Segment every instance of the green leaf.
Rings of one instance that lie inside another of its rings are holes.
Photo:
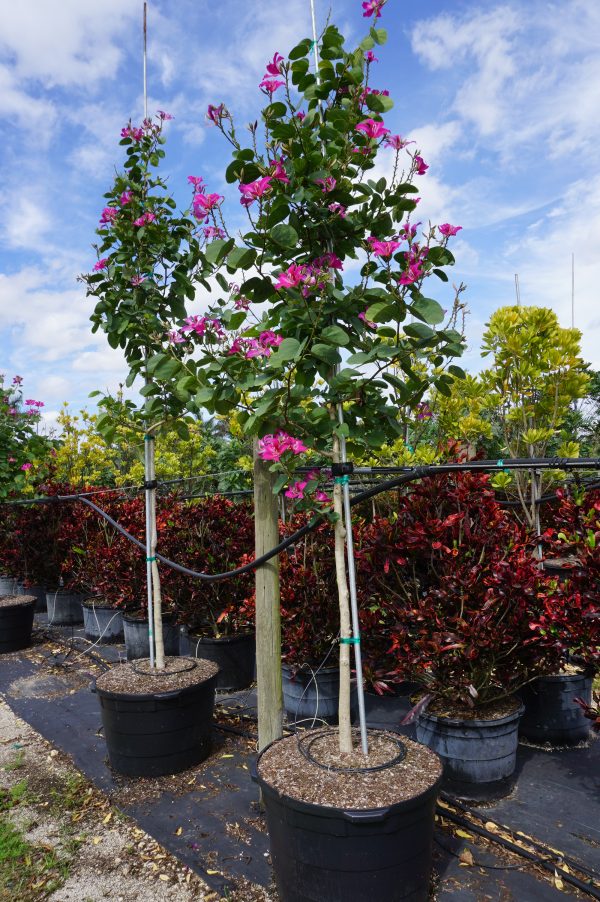
[[[284,247],[292,248],[297,246],[299,241],[299,237],[297,232],[290,224],[280,223],[273,227],[270,232],[272,239],[277,243]]]
[[[154,373],[157,379],[164,380],[170,380],[181,371],[181,361],[172,358],[168,358],[163,361],[155,368]]]
[[[289,360],[293,359],[299,355],[301,344],[298,340],[292,337],[289,337],[284,339],[277,349],[273,356],[277,355],[283,360]]]
[[[276,496],[287,483],[289,478],[286,474],[280,474],[275,481],[273,487],[273,494]]]
[[[341,359],[339,352],[335,348],[330,345],[319,343],[315,343],[311,349],[311,354],[315,357],[331,365],[335,365],[339,363]]]
[[[403,332],[410,337],[421,339],[433,339],[436,335],[435,331],[423,323],[411,323],[403,325]]]
[[[234,243],[234,239],[217,239],[209,244],[206,248],[205,252],[205,256],[208,263],[217,264],[221,262],[229,251],[233,248]]]
[[[227,266],[236,269],[247,269],[252,266],[256,258],[256,251],[252,248],[234,247],[227,256]]]
[[[305,56],[309,53],[312,46],[312,41],[307,38],[302,41],[291,50],[288,55],[289,60],[293,61]]]
[[[387,33],[386,29],[382,28],[370,28],[370,34],[373,39],[377,44],[382,45],[387,42]]]
[[[285,104],[281,102],[275,102],[267,106],[263,111],[263,115],[267,118],[280,118],[286,115],[287,111],[287,108]]]
[[[441,306],[436,300],[428,298],[419,295],[409,306],[409,308],[413,314],[426,323],[430,325],[435,325],[443,322],[445,314]]]
[[[459,379],[466,379],[466,374],[464,370],[453,364],[448,367],[448,372],[454,376]]]
[[[350,339],[346,331],[337,325],[325,327],[320,334],[325,341],[337,346],[345,346],[349,344]]]
[[[365,313],[365,319],[378,323],[385,323],[392,319],[394,312],[393,306],[386,301],[381,301],[369,306]]]

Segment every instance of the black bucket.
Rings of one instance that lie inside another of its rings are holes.
[[[0,607],[0,654],[16,651],[30,646],[36,598],[32,596],[23,595],[18,597],[18,603],[10,606]]]
[[[202,683],[171,691],[158,691],[152,694],[132,695],[109,692],[95,688],[100,699],[103,728],[111,766],[120,773],[132,776],[156,777],[180,772],[198,764],[210,754],[212,742],[212,728],[216,674]]]
[[[46,589],[42,586],[37,585],[25,586],[19,589],[19,594],[34,596],[36,600],[35,611],[40,613],[48,611],[47,610]]]
[[[592,695],[593,671],[587,670],[581,674],[543,676],[524,687],[520,693],[525,709],[519,728],[520,735],[535,743],[547,743],[559,746],[575,745],[588,739],[592,722],[586,718],[583,711],[573,699],[580,697],[591,705]]]
[[[254,633],[245,633],[232,636],[226,636],[218,638],[189,635],[189,654],[193,657],[212,661],[219,666],[219,672],[217,676],[216,689],[224,691],[235,691],[244,689],[251,685],[255,678],[256,654],[255,637]]]
[[[524,707],[520,706],[514,713],[495,720],[457,719],[430,714],[426,711],[419,714],[416,723],[416,738],[437,753],[444,763],[442,787],[448,793],[467,800],[484,801],[499,799],[510,793],[513,787],[518,743],[518,723]]]
[[[149,647],[148,626],[148,620],[124,614],[122,618],[127,661],[150,657]],[[163,639],[165,656],[179,656],[179,627],[174,624],[172,615],[163,615],[162,621],[163,627]]]
[[[338,724],[339,686],[339,671],[338,667],[324,668],[305,668],[297,670],[294,674],[289,665],[282,664],[283,704],[288,717],[294,722],[304,724],[323,721],[329,724]],[[351,717],[354,721],[357,713],[358,701],[356,685],[354,680],[351,687]]]
[[[428,899],[435,811],[439,782],[419,796],[384,808],[368,810],[345,810],[302,802],[280,794],[260,777],[255,767],[251,777],[260,787],[265,808],[275,880],[281,902],[409,902],[424,902]]]
[[[83,623],[83,616],[81,600],[81,595],[67,591],[59,591],[53,592],[47,592],[46,596],[49,625],[74,625]]]
[[[0,596],[14,595],[17,594],[18,585],[18,581],[15,577],[4,575],[0,576]]]
[[[123,624],[121,612],[112,607],[95,604],[92,599],[88,599],[82,604],[85,637],[98,644],[109,644],[118,643],[123,640]]]

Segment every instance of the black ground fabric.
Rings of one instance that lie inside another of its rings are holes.
[[[202,765],[178,775],[147,780],[120,776],[109,769],[102,731],[99,701],[89,686],[107,665],[124,658],[123,646],[104,646],[93,649],[82,638],[82,629],[47,627],[44,615],[37,615],[33,645],[30,649],[0,656],[0,693],[11,708],[43,736],[71,757],[76,767],[108,795],[115,804],[219,893],[225,893],[241,877],[266,887],[272,883],[268,839],[258,804],[258,790],[249,778],[256,744],[255,694],[252,690],[231,694],[217,693],[216,724],[213,753]],[[520,744],[518,755],[518,782],[512,794],[503,800],[475,809],[482,819],[529,835],[580,864],[583,871],[600,879],[600,739],[592,739],[587,745],[571,749],[551,750]],[[466,829],[466,838],[445,820],[437,824],[434,854],[435,874],[431,898],[446,902],[496,902],[541,902],[571,898],[592,898],[563,883],[562,887],[527,861],[506,855],[498,845],[478,842]],[[398,726],[409,707],[408,696],[382,698],[366,695],[369,726],[380,726],[413,736],[413,728]],[[464,850],[470,851],[473,863],[465,865]]]

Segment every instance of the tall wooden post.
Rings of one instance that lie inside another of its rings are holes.
[[[282,737],[283,710],[281,664],[281,639],[279,573],[279,558],[275,557],[256,569],[256,648],[258,715],[258,739],[259,751],[274,740]],[[269,464],[258,457],[255,441],[254,455],[255,552],[258,557],[279,543],[277,498],[273,493],[275,475],[269,471]]]

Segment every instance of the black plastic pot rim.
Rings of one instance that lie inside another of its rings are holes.
[[[479,719],[448,717],[432,714],[426,710],[419,713],[418,718],[421,720],[431,720],[438,723],[465,726],[482,727],[493,725],[504,725],[520,718],[524,712],[525,706],[521,703],[518,708],[511,714],[507,715],[502,718]]]
[[[299,674],[311,678],[315,675],[332,675],[339,672],[339,666],[320,667],[318,662],[313,665],[306,663],[295,667],[282,661],[282,671],[287,673],[291,679],[295,679]]]
[[[165,701],[192,694],[197,690],[204,687],[211,681],[216,680],[217,672],[206,679],[185,687],[175,689],[146,693],[123,693],[105,690],[98,687],[95,680],[90,687],[91,691],[103,698],[120,701],[133,701],[137,702],[150,701]],[[169,675],[165,675],[163,679],[168,679]]]
[[[0,617],[3,610],[10,610],[14,608],[21,607],[26,607],[37,604],[37,600],[34,596],[22,595],[15,595],[11,596],[18,600],[15,604],[6,606],[0,608]],[[12,597],[4,595],[0,597]]]
[[[61,589],[46,589],[46,594],[55,597],[76,597],[79,599],[83,598],[82,593],[75,590],[72,590],[60,588]]]
[[[256,634],[252,631],[245,631],[229,635],[225,635],[217,637],[213,636],[205,636],[195,633],[189,633],[189,639],[191,643],[198,642],[202,644],[217,644],[215,645],[235,643],[243,640],[247,638],[254,638]]]
[[[382,822],[401,811],[406,812],[423,804],[427,798],[433,795],[437,796],[443,775],[443,767],[440,771],[440,775],[434,784],[427,789],[412,798],[402,800],[382,808],[362,809],[340,808],[312,803],[293,798],[279,791],[258,774],[258,765],[263,754],[274,745],[283,740],[276,739],[263,748],[256,758],[251,762],[250,773],[251,779],[259,785],[262,791],[282,802],[288,807],[300,812],[312,815],[316,817],[342,819],[353,824]]]
[[[148,624],[148,619],[147,615],[139,615],[129,614],[125,611],[122,611],[122,618],[129,623],[142,624]],[[171,625],[175,624],[175,615],[171,612],[163,612],[161,615],[162,622]]]
[[[573,674],[541,674],[534,680],[527,684],[526,688],[533,688],[538,681],[551,682],[564,682],[577,681],[583,678],[589,678],[594,676],[595,668],[591,665],[581,665],[581,669],[579,673]]]
[[[82,606],[90,610],[101,611],[112,611],[116,613],[121,613],[120,609],[116,606],[104,601],[102,603],[93,601],[95,599],[87,598],[81,602]]]

